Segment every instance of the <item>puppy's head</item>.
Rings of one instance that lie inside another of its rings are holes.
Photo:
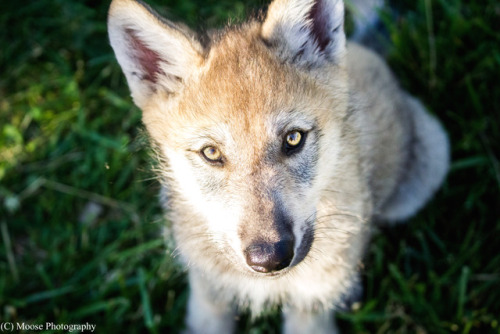
[[[177,212],[178,219],[184,222],[184,238],[203,235],[203,241],[224,254],[240,269],[247,272],[274,274],[298,263],[305,258],[313,240],[317,206],[323,190],[331,178],[339,151],[342,123],[347,107],[347,81],[345,71],[345,36],[343,30],[343,5],[341,0],[277,0],[271,4],[265,20],[250,22],[240,27],[229,28],[213,36],[207,46],[203,46],[190,32],[162,19],[148,8],[132,0],[113,0],[108,21],[111,44],[127,79],[134,101],[143,111],[143,122],[168,163],[165,169],[177,202],[184,212]]]

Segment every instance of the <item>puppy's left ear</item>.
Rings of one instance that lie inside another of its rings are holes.
[[[344,5],[342,0],[275,0],[270,6],[265,20],[262,26],[261,34],[263,38],[278,55],[285,61],[310,68],[332,63],[337,64],[342,61],[346,48],[346,39],[344,31]]]

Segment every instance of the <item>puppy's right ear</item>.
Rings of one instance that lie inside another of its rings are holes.
[[[108,31],[111,45],[119,63],[126,77],[135,104],[140,108],[144,107],[153,93],[159,90],[163,90],[174,94],[181,89],[183,82],[202,61],[202,48],[200,43],[192,38],[189,34],[168,21],[163,19],[151,9],[144,4],[131,0],[113,0],[108,14]]]

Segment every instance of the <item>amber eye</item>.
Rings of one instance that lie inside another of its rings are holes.
[[[290,133],[288,133],[286,138],[287,144],[291,146],[291,147],[295,147],[299,145],[302,139],[302,135],[299,131],[295,131]]]
[[[222,154],[218,148],[212,146],[208,146],[201,150],[201,152],[202,156],[209,162],[213,163],[222,162]]]
[[[292,154],[297,153],[302,147],[304,143],[307,133],[297,130],[296,130],[289,132],[286,136],[283,145],[283,153],[288,156]]]

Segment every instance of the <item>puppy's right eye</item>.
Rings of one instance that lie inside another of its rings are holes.
[[[223,163],[222,159],[222,155],[221,151],[217,148],[213,146],[208,146],[204,148],[200,152],[204,159],[208,162],[212,164],[221,164]]]
[[[304,132],[299,130],[295,130],[286,134],[286,135],[283,142],[282,149],[283,153],[287,156],[294,154],[299,152],[303,146],[308,132]]]

